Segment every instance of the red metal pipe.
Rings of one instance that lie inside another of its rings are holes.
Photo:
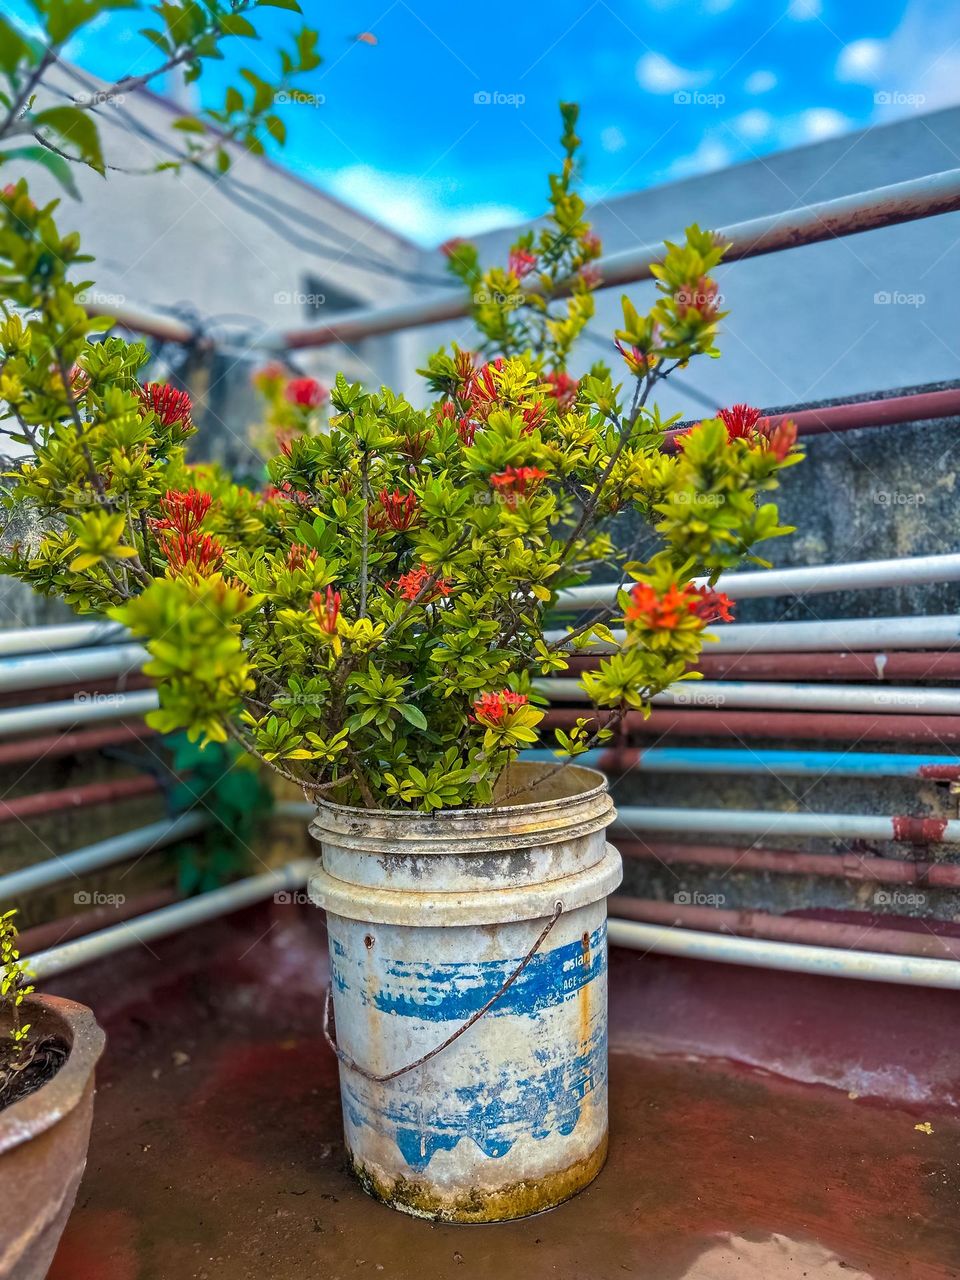
[[[926,392],[874,400],[779,412],[772,414],[774,420],[791,419],[796,425],[800,436],[842,432],[855,429],[872,428],[960,416],[960,387]],[[689,427],[680,427],[665,434],[664,447],[672,449],[677,435]]]
[[[26,699],[24,690],[13,690],[0,693],[0,707],[21,706],[28,700],[32,704],[36,704],[69,699],[79,692],[93,698],[100,694],[114,694],[154,687],[154,680],[138,673],[132,673],[122,679],[104,682],[82,681],[30,690]]]
[[[865,917],[863,925],[793,916],[781,916],[763,911],[722,909],[717,907],[669,903],[614,894],[608,901],[612,916],[654,924],[779,941],[954,960],[960,960],[960,938],[903,929],[877,927],[874,916]]]
[[[646,720],[637,712],[628,712],[623,722],[626,736],[668,736],[781,740],[810,740],[891,742],[960,743],[960,716],[880,715],[810,712],[701,710],[656,708]],[[613,713],[585,714],[583,708],[551,708],[544,717],[543,727],[570,729],[581,716],[592,725],[609,723]]]
[[[0,767],[56,758],[112,746],[126,746],[154,736],[158,732],[139,722],[123,722],[109,727],[49,735],[0,744]]]
[[[960,679],[960,650],[946,651],[926,651],[789,653],[702,654],[694,666],[706,679],[827,681],[880,682]],[[569,660],[570,673],[596,670],[600,656],[578,655]]]
[[[622,856],[667,865],[691,865],[715,868],[724,871],[755,871],[832,878],[883,884],[902,884],[933,888],[960,888],[960,864],[920,862],[864,856],[853,853],[833,854],[818,854],[799,851],[651,842],[617,839],[616,844]]]
[[[159,782],[155,776],[147,775],[133,778],[96,782],[79,786],[31,794],[9,800],[0,800],[0,824],[20,819],[48,814],[74,808],[83,808],[130,799],[154,793],[159,789]]]

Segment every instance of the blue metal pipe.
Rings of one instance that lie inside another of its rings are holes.
[[[637,751],[638,761],[633,767],[643,772],[668,773],[692,773],[830,777],[835,778],[936,778],[936,770],[960,768],[960,756],[830,751],[681,747],[654,747]],[[610,756],[610,750],[590,750],[577,758],[577,762],[599,768]],[[554,762],[558,759],[551,750],[535,749],[523,753],[524,760]]]

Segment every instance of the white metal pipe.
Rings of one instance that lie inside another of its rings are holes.
[[[960,553],[825,565],[756,572],[723,574],[715,586],[735,600],[782,596],[800,596],[828,592],[886,588],[944,582],[960,581]],[[560,592],[558,607],[579,609],[616,606],[616,584],[587,584]],[[699,585],[706,585],[707,579],[697,579]],[[634,582],[624,584],[629,590]]]
[[[879,815],[824,813],[796,813],[764,810],[706,809],[679,807],[654,807],[622,806],[617,809],[616,827],[621,829],[722,835],[808,837],[835,839],[893,840],[903,837],[897,834],[903,823],[903,818]],[[960,843],[960,819],[945,820],[937,843]]]
[[[749,624],[720,624],[710,629],[715,640],[704,647],[708,653],[785,652],[818,652],[825,651],[858,652],[880,650],[916,650],[949,648],[960,642],[960,614]],[[563,641],[566,630],[556,629],[545,633],[548,644]],[[590,646],[587,652],[601,653],[610,651],[610,646],[599,642]],[[621,630],[613,633],[620,643],[625,633]]]
[[[144,854],[196,833],[212,823],[212,816],[205,812],[191,811],[176,818],[160,821],[107,839],[0,876],[0,905],[30,893],[123,861],[138,854]]]
[[[280,893],[288,893],[302,888],[315,865],[315,859],[303,858],[282,867],[197,896],[36,954],[29,957],[30,968],[40,982],[58,974],[108,957],[137,943],[144,944],[227,914]]]
[[[717,238],[730,246],[725,253],[726,263],[942,213],[960,207],[960,169],[954,169],[731,224],[716,231]],[[451,320],[470,314],[471,300],[468,292],[434,294],[390,307],[372,307],[345,314],[323,325],[284,334],[285,345],[292,349],[317,347],[337,342],[355,342],[364,338]],[[600,258],[595,264],[604,289],[651,278],[651,267],[664,259],[663,242],[651,242]],[[568,280],[559,290],[558,297],[572,286]]]
[[[98,621],[16,629],[0,632],[0,657],[24,654],[50,653],[104,643],[120,643],[130,638],[130,632],[118,622]]]
[[[35,689],[84,680],[93,680],[129,674],[139,671],[148,658],[147,649],[137,644],[97,646],[39,655],[18,655],[0,659],[0,692]]]
[[[127,718],[138,718],[159,707],[158,693],[153,688],[126,693],[92,694],[77,695],[74,699],[0,710],[0,739],[20,734],[65,728],[77,724]]]
[[[960,714],[960,689],[805,684],[765,682],[688,680],[679,682],[652,698],[654,705],[700,708],[779,708],[795,710],[896,713]],[[571,677],[534,680],[536,690],[555,700],[585,702],[590,701],[579,680]]]
[[[700,960],[827,976],[908,985],[960,989],[960,962],[747,938],[646,924],[611,917],[608,923],[609,944],[649,953],[665,954]]]

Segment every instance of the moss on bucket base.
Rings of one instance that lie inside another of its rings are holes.
[[[349,1166],[362,1187],[368,1194],[390,1207],[411,1215],[441,1221],[469,1224],[491,1223],[523,1218],[557,1206],[581,1191],[599,1174],[607,1158],[608,1138],[606,1132],[595,1150],[566,1169],[548,1174],[538,1180],[525,1180],[488,1192],[475,1188],[450,1197],[438,1195],[434,1188],[423,1182],[403,1177],[390,1181],[384,1179],[347,1153]]]

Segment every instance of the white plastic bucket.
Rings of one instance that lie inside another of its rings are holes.
[[[607,1139],[606,897],[622,880],[621,858],[603,836],[615,813],[602,775],[586,768],[516,764],[500,785],[510,802],[484,809],[443,811],[437,814],[365,810],[323,803],[310,831],[322,842],[322,861],[309,880],[312,901],[326,908],[346,1144],[353,1168],[366,1190],[387,1204],[418,1216],[465,1222],[490,1222],[524,1216],[560,1203],[587,1185],[604,1165]]]

